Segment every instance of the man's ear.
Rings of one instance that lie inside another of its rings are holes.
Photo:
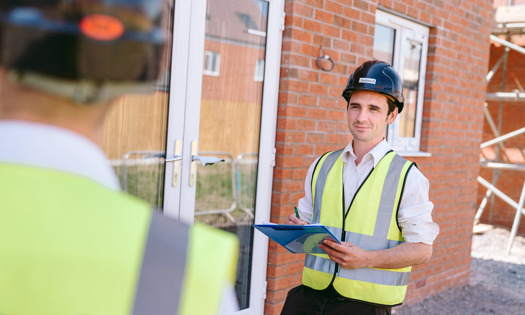
[[[398,115],[398,107],[396,106],[394,110],[389,114],[388,115],[387,120],[387,124],[392,124],[394,122]]]

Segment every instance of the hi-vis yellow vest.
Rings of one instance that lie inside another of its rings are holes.
[[[377,250],[391,248],[403,242],[402,235],[397,223],[397,213],[407,173],[413,164],[391,151],[385,155],[360,186],[350,204],[349,210],[345,212],[343,186],[343,163],[341,156],[343,149],[323,155],[319,161],[313,174],[312,191],[314,206],[312,223],[322,223],[343,241],[350,242],[366,250]],[[303,284],[317,290],[326,289],[331,283],[339,294],[348,298],[375,304],[391,306],[402,304],[405,296],[411,267],[390,270],[372,268],[344,269],[329,259],[326,254],[307,254],[303,271]]]
[[[238,252],[236,236],[200,225],[188,226],[152,211],[147,204],[123,193],[110,190],[88,179],[69,174],[32,167],[0,163],[0,314],[216,314],[220,308],[224,286],[227,282],[234,283]]]

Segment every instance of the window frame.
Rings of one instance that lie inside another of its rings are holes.
[[[203,73],[204,75],[213,76],[219,76],[220,72],[220,57],[221,57],[219,52],[211,51],[204,51],[204,58]]]
[[[264,59],[257,59],[255,63],[254,80],[254,81],[259,82],[263,82],[264,78],[264,70],[265,64]]]
[[[386,139],[395,151],[403,155],[420,156],[427,156],[430,154],[420,151],[421,140],[422,118],[426,76],[426,68],[428,53],[429,27],[396,15],[378,9],[376,12],[376,19],[375,23],[394,30],[395,33],[392,51],[393,55],[392,65],[402,77],[405,69],[403,54],[405,46],[409,40],[421,44],[421,58],[419,68],[419,80],[417,89],[416,112],[414,126],[414,137],[399,137],[399,116],[393,124],[389,125]]]

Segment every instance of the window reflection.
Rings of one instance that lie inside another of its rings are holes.
[[[205,75],[218,76],[220,73],[220,53],[212,51],[205,51],[204,54],[204,67],[203,72]]]
[[[380,24],[376,24],[375,32],[374,37],[374,57],[379,60],[385,61],[393,65],[394,52],[395,30],[391,28],[384,26]]]
[[[404,59],[403,86],[405,101],[403,112],[403,115],[400,115],[399,128],[399,137],[415,137],[415,127],[418,91],[420,72],[420,68],[422,49],[422,45],[414,40],[408,39],[405,45],[405,50],[403,55]]]
[[[199,137],[199,155],[213,155],[225,160],[225,162],[199,168],[197,174],[197,186],[195,206],[195,220],[237,234],[240,241],[240,254],[237,274],[236,289],[238,299],[241,309],[249,307],[250,281],[252,253],[252,226],[254,222],[260,125],[264,76],[268,2],[263,0],[208,0],[204,49],[204,74],[202,80],[202,86]],[[214,62],[213,55],[221,57]],[[217,75],[212,74],[215,68]]]

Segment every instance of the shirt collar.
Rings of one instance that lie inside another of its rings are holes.
[[[110,165],[103,151],[95,144],[88,139],[70,130],[50,125],[28,122],[9,120],[0,121],[0,162],[15,163],[47,168],[74,174],[89,178],[111,189],[120,190],[118,178]]]
[[[374,168],[379,162],[384,156],[387,153],[392,150],[388,143],[384,139],[379,143],[363,157],[362,162],[365,162],[372,159]],[[348,145],[344,149],[341,157],[344,163],[350,163],[350,162],[354,163],[357,157],[356,156],[353,149],[353,138]]]

